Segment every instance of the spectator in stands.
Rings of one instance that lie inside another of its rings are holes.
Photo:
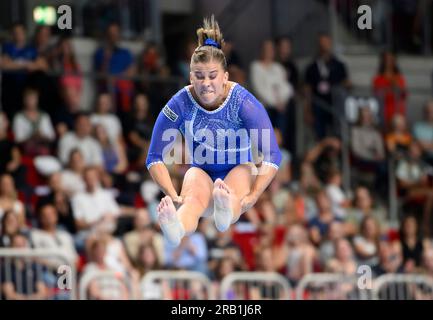
[[[12,123],[15,141],[21,146],[23,153],[30,156],[45,155],[50,154],[51,144],[55,138],[55,132],[49,115],[39,109],[39,94],[34,88],[27,88],[23,94],[23,100],[24,106],[23,110],[15,115]]]
[[[46,205],[53,205],[57,213],[57,224],[58,228],[67,231],[70,235],[75,235],[76,231],[76,227],[74,217],[72,210],[70,199],[68,195],[66,190],[63,185],[63,175],[58,172],[52,174],[49,178],[48,184],[49,188],[49,193],[39,199],[37,203],[36,211]]]
[[[328,177],[328,182],[325,188],[327,194],[331,202],[333,208],[332,210],[338,218],[344,219],[347,214],[347,208],[351,208],[351,202],[344,192],[342,188],[342,177],[341,173],[337,170],[330,170]]]
[[[151,243],[144,243],[146,244],[141,244],[138,250],[136,264],[139,273],[141,278],[146,275],[149,271],[160,270],[162,269],[161,264],[159,260],[155,249]]]
[[[17,216],[19,223],[20,228],[24,227],[26,222],[25,209],[24,204],[18,199],[18,195],[13,178],[8,174],[4,174],[0,176],[0,220],[6,211],[12,211]]]
[[[317,209],[318,210],[317,215],[308,222],[308,226],[311,240],[315,246],[319,245],[328,232],[329,226],[334,220],[341,221],[341,219],[336,216],[332,209],[331,203],[329,198],[324,190],[321,190],[315,197]]]
[[[313,272],[313,264],[317,256],[317,252],[309,240],[307,231],[301,224],[296,224],[289,227],[284,244],[277,249],[273,258],[275,261],[276,271],[285,268],[286,273],[291,285],[295,286],[300,281],[302,277],[312,272]]]
[[[413,127],[413,136],[419,143],[422,149],[423,155],[426,161],[431,165],[433,165],[433,99],[427,102],[424,107],[423,111],[423,120],[419,121],[416,121]]]
[[[335,101],[332,100],[332,90],[339,87],[351,88],[351,85],[345,64],[338,59],[332,52],[332,40],[330,36],[325,34],[321,34],[318,39],[319,49],[318,55],[312,63],[307,67],[305,72],[306,94],[307,99],[306,110],[307,123],[314,126],[316,135],[316,139],[321,140],[329,133],[333,134],[337,134],[336,129],[336,121],[332,112],[336,112],[335,108],[333,108]],[[333,110],[325,110],[326,106],[323,103],[327,104]]]
[[[380,236],[380,227],[376,220],[372,217],[366,216],[361,223],[360,230],[360,234],[355,236],[353,239],[354,248],[360,264],[371,266],[378,264],[378,256]]]
[[[78,230],[88,230],[102,228],[100,229],[114,231],[116,224],[116,220],[121,212],[119,207],[112,194],[101,188],[100,177],[97,169],[89,166],[84,172],[84,179],[86,186],[86,191],[75,194],[72,200],[72,206],[75,219]]]
[[[334,243],[339,239],[343,238],[346,235],[345,232],[343,223],[339,221],[333,221],[329,226],[327,235],[325,239],[320,243],[319,251],[320,263],[323,269],[327,264],[330,259],[335,258],[335,247]]]
[[[106,131],[108,135],[110,140],[113,144],[121,146],[123,143],[123,138],[122,127],[121,123],[119,119],[116,115],[112,113],[112,101],[109,92],[99,93],[97,100],[96,107],[96,112],[90,116],[90,120],[93,126],[102,125]]]
[[[105,171],[111,174],[115,175],[119,175],[124,174],[126,170],[128,165],[127,159],[123,145],[123,143],[119,143],[119,140],[112,141],[109,136],[106,128],[101,124],[97,124],[94,129],[95,134],[95,138],[101,147],[103,156],[104,166]]]
[[[125,282],[126,281],[125,277],[122,273],[116,272],[114,276],[112,277],[93,278],[88,285],[88,299],[105,300],[110,300],[114,299],[119,300],[125,300],[130,298],[127,286]],[[82,281],[85,279],[95,277],[100,272],[109,271],[114,272],[106,263],[105,259],[107,251],[107,245],[105,239],[98,239],[94,238],[89,244],[87,257],[88,255],[89,262],[85,266],[81,276]]]
[[[284,114],[286,110],[289,99],[293,96],[293,89],[289,82],[288,82],[286,73],[282,65],[275,61],[275,48],[273,42],[270,40],[265,40],[262,45],[260,59],[253,62],[250,68],[250,73],[252,88],[265,107],[273,126],[281,129],[283,126]]]
[[[329,260],[326,266],[326,271],[333,273],[340,273],[346,275],[355,275],[357,271],[357,262],[356,262],[352,246],[348,240],[344,238],[340,238],[334,242],[335,248],[335,258]]]
[[[14,235],[18,234],[22,234],[28,237],[28,231],[19,226],[19,221],[17,215],[13,211],[9,210],[4,213],[1,219],[0,240],[0,248],[5,247],[12,247],[12,239]]]
[[[12,120],[17,110],[20,110],[21,106],[21,101],[16,97],[21,97],[28,80],[28,75],[39,67],[37,60],[37,50],[32,46],[27,44],[26,33],[24,25],[20,23],[15,23],[11,29],[12,41],[4,43],[2,47],[1,67],[2,71],[2,101],[2,107],[8,118]]]
[[[382,195],[387,195],[387,167],[384,141],[380,132],[376,127],[371,109],[365,106],[360,109],[358,121],[356,125],[351,128],[351,149],[353,157],[353,165],[361,169],[362,171],[374,173],[374,189]]]
[[[59,141],[58,152],[59,158],[63,164],[67,163],[69,159],[71,150],[79,149],[84,157],[85,164],[88,166],[103,166],[103,153],[100,144],[91,136],[92,128],[89,117],[86,113],[80,113],[76,115],[75,124],[75,131],[66,133]]]
[[[129,146],[128,151],[128,157],[131,162],[140,166],[143,164],[147,156],[147,151],[149,147],[154,122],[150,113],[148,97],[144,94],[136,94],[134,101],[134,108],[132,114],[126,123],[126,131],[127,141]]]
[[[367,217],[371,217],[375,219],[379,224],[382,228],[381,232],[385,231],[387,227],[387,224],[385,216],[385,211],[374,203],[369,189],[363,186],[359,186],[355,189],[354,196],[353,207],[348,210],[348,214],[345,220],[345,229],[348,234],[352,236],[359,232],[362,221]]]
[[[337,169],[341,169],[341,142],[338,138],[334,137],[327,137],[319,142],[315,145],[311,149],[307,151],[304,160],[304,164],[308,164],[314,168],[314,174],[319,178],[322,183],[326,183],[328,173],[332,170]]]
[[[385,139],[388,153],[396,157],[402,157],[404,153],[406,153],[412,140],[412,136],[407,127],[406,118],[400,114],[396,114],[392,119],[391,124],[391,130],[386,133]]]
[[[277,49],[277,60],[284,68],[286,72],[287,79],[296,93],[298,89],[299,85],[299,74],[298,69],[294,60],[292,56],[292,40],[288,37],[284,36],[277,39],[276,43]],[[285,147],[293,154],[297,153],[296,152],[296,114],[295,112],[296,106],[294,98],[290,99],[286,110],[283,130],[284,142]]]
[[[397,64],[396,58],[393,53],[386,51],[381,54],[380,59],[379,68],[377,74],[373,80],[373,90],[375,95],[379,100],[383,107],[381,114],[381,124],[385,126],[385,128],[389,128],[393,117],[396,114],[400,114],[406,117],[406,102],[407,94],[405,78],[403,77]]]
[[[409,273],[415,271],[415,268],[420,268],[422,261],[422,256],[424,249],[424,245],[419,231],[418,224],[415,216],[411,215],[407,215],[402,219],[400,226],[400,239],[402,250],[403,258],[403,262],[405,271]]]
[[[237,271],[235,265],[234,261],[228,257],[222,257],[217,263],[214,274],[214,280],[212,284],[213,286],[214,293],[216,297],[221,297],[220,285],[222,280],[225,277],[229,275],[233,272]],[[232,300],[236,299],[236,282],[235,284],[235,288],[230,288],[223,299]]]
[[[114,88],[115,94],[115,103],[118,108],[116,112],[128,112],[132,102],[133,86],[133,80],[126,79],[135,75],[135,69],[133,57],[129,49],[124,48],[119,45],[120,35],[120,26],[116,23],[112,23],[107,27],[106,34],[106,39],[104,44],[97,49],[94,55],[94,71],[105,76],[102,80],[98,81],[98,92],[105,92],[110,91],[110,88]]]
[[[80,150],[78,149],[73,149],[70,153],[67,167],[61,172],[61,185],[64,190],[68,195],[72,196],[78,192],[83,192],[85,189],[85,184],[83,179],[83,175],[85,168],[85,164],[83,156]]]
[[[404,270],[403,265],[403,260],[401,250],[401,246],[391,242],[385,241],[381,241],[379,245],[379,263],[372,268],[373,276],[377,277],[382,275],[386,273],[403,273]]]
[[[41,265],[35,262],[29,262],[22,258],[17,258],[10,264],[10,268],[1,268],[1,289],[6,300],[43,300],[48,298],[48,293],[47,288],[43,281],[42,277],[44,269]],[[12,248],[17,249],[26,249],[30,247],[26,237],[20,234],[15,234],[12,239]],[[26,278],[26,282],[22,280]]]
[[[128,232],[123,235],[123,242],[125,246],[126,251],[129,257],[133,263],[137,263],[139,256],[139,249],[141,245],[152,245],[157,255],[157,259],[161,265],[164,264],[165,259],[164,254],[164,247],[163,238],[161,234],[155,231],[154,227],[152,226],[148,210],[146,208],[137,209],[134,219],[134,229]]]
[[[8,137],[9,123],[6,115],[2,112],[0,112],[0,154],[2,155],[0,158],[0,174],[6,173],[12,175],[18,188],[24,187],[25,183],[25,169],[22,164],[21,159],[21,153],[17,145]]]
[[[207,275],[208,271],[207,260],[208,262],[208,250],[205,238],[203,234],[199,232],[195,232],[184,237],[178,247],[171,247],[165,240],[165,266],[169,268],[186,269],[188,270],[201,272]]]
[[[429,236],[431,231],[431,218],[433,207],[433,193],[429,179],[429,167],[421,160],[421,149],[419,143],[414,141],[410,144],[408,156],[398,161],[395,174],[396,174],[399,194],[409,206],[410,205],[417,202],[423,204],[423,209],[422,224],[424,228],[423,232],[425,236]]]
[[[69,130],[73,130],[74,124],[74,117],[77,112],[79,112],[83,87],[82,82],[82,76],[81,69],[73,48],[71,40],[69,37],[61,37],[59,40],[54,54],[52,67],[53,71],[61,74],[59,80],[60,93],[63,100],[63,104],[61,108],[55,112],[55,120],[57,132],[60,137]]]
[[[74,242],[70,233],[58,228],[58,213],[52,204],[46,204],[39,208],[38,213],[38,228],[32,229],[31,234],[32,243],[34,248],[59,250],[67,257],[68,263],[71,266],[75,265],[78,261],[78,256],[74,246]],[[56,272],[59,265],[65,264],[65,261],[61,259],[46,259],[47,266],[52,267]]]

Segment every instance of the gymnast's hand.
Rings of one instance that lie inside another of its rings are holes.
[[[250,193],[245,196],[245,197],[241,199],[241,213],[244,213],[252,208],[258,200],[259,196],[254,193]]]
[[[183,198],[181,196],[175,195],[176,196],[171,196],[172,200],[176,207],[180,206],[183,202]]]

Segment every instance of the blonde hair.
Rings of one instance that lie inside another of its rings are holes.
[[[206,17],[203,22],[203,26],[197,30],[198,46],[195,50],[191,58],[191,65],[197,63],[206,63],[212,60],[220,62],[224,70],[227,70],[227,65],[225,56],[222,50],[224,43],[223,36],[220,29],[217,21],[215,19],[213,14],[210,19]],[[207,39],[211,39],[217,46],[210,45],[205,43]]]

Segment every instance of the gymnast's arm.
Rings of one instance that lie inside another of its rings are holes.
[[[239,115],[244,124],[246,129],[252,133],[252,129],[256,129],[257,135],[251,135],[251,140],[252,148],[257,150],[263,154],[263,160],[259,169],[257,177],[251,189],[250,194],[253,198],[257,198],[261,195],[271,182],[277,173],[281,160],[282,156],[277,143],[273,127],[266,111],[262,104],[252,95],[248,94],[245,98],[241,107]]]
[[[171,101],[167,105],[160,113],[155,123],[152,134],[149,150],[146,161],[146,166],[154,182],[157,184],[164,194],[170,196],[175,202],[179,202],[178,195],[174,187],[168,170],[163,161],[164,154],[170,151],[179,133],[179,128],[181,121],[176,105]],[[173,114],[178,116],[174,122]],[[168,112],[166,111],[168,106],[170,106]]]

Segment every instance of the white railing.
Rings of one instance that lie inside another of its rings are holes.
[[[105,271],[94,270],[95,271],[84,274],[80,280],[79,285],[79,296],[80,300],[98,299],[109,300],[136,300],[130,279],[119,272],[103,270]],[[95,297],[89,294],[89,290],[92,285],[96,285],[100,294],[100,297]]]
[[[246,298],[253,299],[276,299],[287,300],[292,298],[292,290],[286,278],[277,273],[271,272],[233,272],[223,278],[220,287],[220,299],[229,299],[242,300]]]
[[[433,300],[433,279],[432,277],[420,274],[384,274],[373,281],[372,298],[376,300]]]
[[[56,289],[60,292],[67,293],[67,295],[71,300],[75,300],[77,296],[77,274],[76,267],[61,250],[47,249],[30,249],[0,248],[0,277],[3,273],[2,270],[5,270],[4,274],[7,279],[0,279],[0,283],[4,282],[4,280],[12,280],[11,276],[12,264],[19,260],[24,262],[26,282],[27,289],[32,283],[31,277],[39,277],[43,278],[42,271],[43,266],[49,261],[51,266],[53,263],[53,258],[57,263],[55,270],[51,270],[53,266],[49,267],[50,272],[57,274],[57,278],[55,284],[60,286]],[[14,284],[17,292],[23,289],[24,284],[20,278],[21,281],[17,281]],[[31,274],[33,273],[33,263],[36,267],[38,275]],[[0,289],[0,299],[2,298],[1,287]],[[61,288],[60,285],[59,280],[61,280]],[[18,273],[16,276],[18,279]]]

